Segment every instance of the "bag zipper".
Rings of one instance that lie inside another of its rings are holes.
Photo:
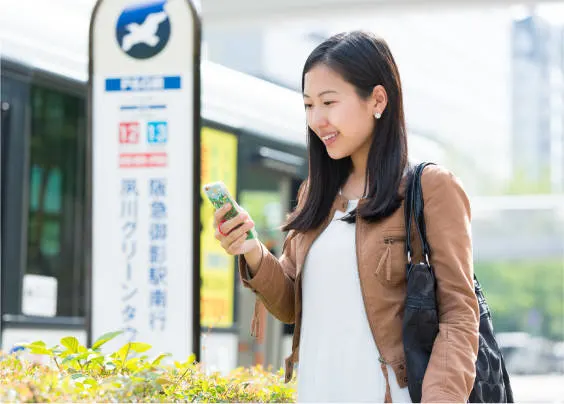
[[[384,264],[386,265],[386,280],[391,281],[392,266],[391,257],[391,246],[396,242],[404,242],[406,237],[398,236],[386,236],[384,239],[384,244],[387,246],[383,256],[382,257],[377,269],[376,273],[377,275]],[[384,262],[385,259],[385,264]]]
[[[392,245],[393,244],[396,242],[403,242],[407,239],[403,236],[386,236],[384,239],[384,243]]]

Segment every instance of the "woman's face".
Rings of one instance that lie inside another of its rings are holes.
[[[306,110],[307,124],[323,142],[329,155],[333,159],[342,159],[363,150],[367,153],[370,146],[375,124],[374,112],[383,112],[377,110],[377,101],[373,95],[364,100],[357,93],[354,86],[343,79],[342,76],[323,64],[317,64],[304,76],[304,103]]]

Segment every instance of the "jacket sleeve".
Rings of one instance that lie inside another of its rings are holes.
[[[284,323],[295,323],[295,287],[296,263],[295,232],[290,230],[285,241],[281,257],[277,258],[261,245],[262,251],[262,257],[255,275],[251,278],[244,255],[239,255],[238,266],[243,285],[251,289],[257,296],[257,303],[261,301],[271,314]],[[305,181],[301,184],[298,194],[297,211],[302,206],[307,182]],[[256,305],[253,323],[258,319],[258,308]],[[252,325],[252,333],[257,335],[257,333]]]
[[[435,340],[430,360],[424,378],[422,390],[422,402],[466,402],[473,388],[479,338],[479,306],[474,292],[471,229],[471,214],[469,200],[458,179],[448,171],[438,166],[428,166],[424,171],[422,178],[425,217],[427,236],[431,251],[430,260],[434,270],[437,282],[437,296],[439,323],[439,332]]]
[[[262,245],[262,256],[258,270],[253,278],[251,278],[244,255],[240,255],[238,263],[241,278],[244,286],[249,288],[254,292],[270,313],[284,323],[294,323],[295,319],[295,291],[294,286],[296,270],[294,240],[290,240],[286,243],[286,246],[281,257],[277,258]]]

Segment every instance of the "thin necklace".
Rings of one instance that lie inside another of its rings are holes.
[[[367,195],[365,192],[362,196],[363,197],[358,198],[357,196],[356,200],[361,199],[365,199]],[[342,195],[342,190],[340,187],[339,191],[339,195],[343,196]]]

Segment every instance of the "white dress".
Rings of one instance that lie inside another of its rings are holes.
[[[338,220],[346,214],[337,210],[333,220],[312,246],[305,261],[302,288],[302,318],[299,361],[297,372],[297,402],[384,402],[386,383],[379,360],[379,353],[370,330],[361,293],[357,264],[355,241],[355,225]],[[392,402],[411,402],[407,387],[402,389],[398,385],[395,375],[391,367],[387,364]],[[347,212],[355,208],[359,201],[349,201]]]

